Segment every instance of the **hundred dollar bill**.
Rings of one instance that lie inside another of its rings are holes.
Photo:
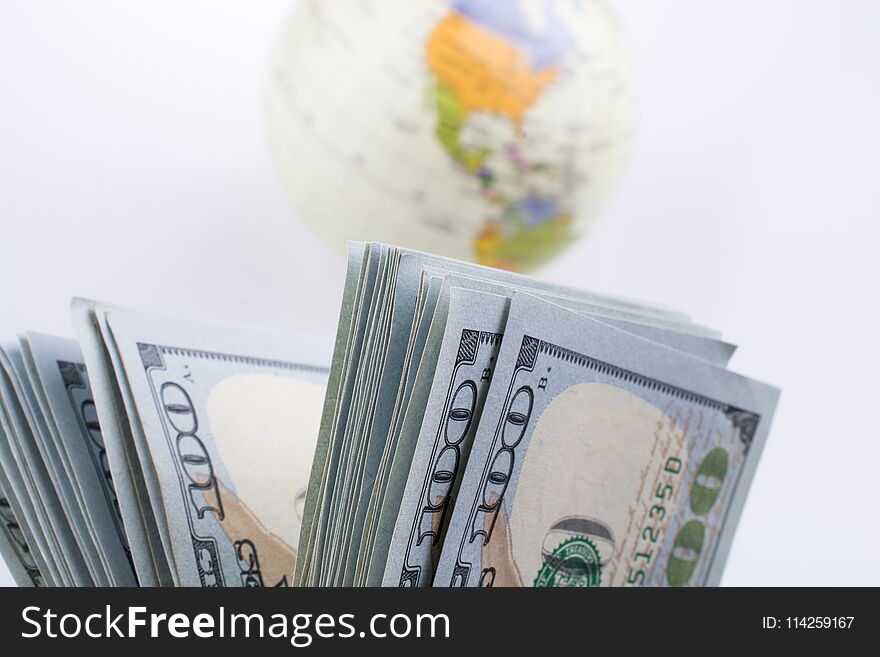
[[[301,337],[266,334],[236,328],[147,317],[98,303],[93,311],[102,329],[101,337],[114,363],[114,374],[126,411],[131,438],[129,450],[136,451],[149,506],[162,544],[170,546],[175,583],[185,586],[255,586],[288,584],[294,570],[300,521],[326,380],[329,349],[324,342]]]
[[[419,466],[413,465],[413,444],[419,421],[426,422],[427,409],[439,403],[448,380],[446,376],[452,365],[452,359],[438,363],[440,370],[436,383],[439,388],[428,402],[423,394],[412,395],[417,383],[421,394],[434,372],[444,321],[459,313],[465,321],[476,324],[482,320],[501,327],[507,311],[506,305],[493,313],[490,301],[484,309],[479,303],[461,312],[449,304],[449,294],[459,288],[459,299],[465,294],[462,290],[472,290],[508,298],[516,288],[601,320],[616,327],[705,359],[720,366],[726,364],[736,347],[719,340],[690,333],[691,327],[648,315],[635,313],[623,308],[597,304],[590,301],[523,286],[511,287],[483,278],[454,274],[439,268],[425,267],[422,278],[430,281],[425,287],[427,297],[434,286],[441,288],[433,305],[417,307],[420,313],[415,320],[407,366],[403,371],[395,409],[395,419],[388,434],[379,468],[370,487],[369,509],[364,522],[364,534],[358,560],[360,575],[353,583],[372,585],[381,583],[390,547],[392,560],[402,554],[402,545],[389,546],[396,517],[405,515],[401,504],[412,500],[413,489],[403,493],[403,479],[412,468],[414,478],[421,482],[427,471],[415,474]],[[485,348],[474,366],[491,372],[489,365],[497,354],[497,343],[495,348]],[[433,571],[421,569],[419,582],[429,586]],[[455,491],[464,463],[462,459],[449,490]],[[425,555],[432,550],[411,531],[408,539],[420,542]],[[459,448],[464,460],[470,443],[466,436]],[[436,546],[442,541],[445,525],[431,539]],[[425,434],[435,435],[436,425],[425,426]],[[453,330],[454,351],[458,349],[459,333]],[[477,406],[482,406],[484,389],[480,385]],[[451,504],[455,494],[444,496],[445,503]],[[434,323],[439,330],[425,336]],[[471,428],[476,429],[478,419],[475,415]]]
[[[29,332],[22,340],[32,378],[39,391],[39,397],[50,433],[58,444],[66,475],[71,480],[76,497],[82,508],[111,583],[116,586],[134,586],[137,581],[125,531],[91,387],[80,349],[75,340]]]
[[[5,492],[0,487],[0,553],[9,568],[14,580],[18,586],[29,586],[42,587],[47,585],[36,558],[13,511]]]
[[[399,449],[400,463],[411,462],[404,487],[394,505],[390,494],[386,498],[386,509],[397,517],[393,535],[387,545],[378,544],[376,558],[385,564],[383,586],[426,586],[430,584],[455,494],[477,424],[507,316],[509,301],[506,297],[454,288],[447,291],[450,296],[448,317],[442,329],[443,335],[428,396],[425,400],[416,444],[410,446],[406,439]],[[415,384],[420,390],[426,382]],[[421,396],[416,392],[416,405]],[[391,489],[401,486],[396,481]]]
[[[108,586],[110,582],[102,552],[98,545],[102,538],[95,533],[88,507],[84,503],[73,477],[67,452],[62,444],[45,395],[45,390],[34,363],[30,345],[25,337],[20,337],[14,351],[6,350],[15,371],[16,384],[15,389],[31,432],[35,439],[60,502],[65,518],[70,525],[83,559],[96,586]]]
[[[49,543],[43,528],[43,519],[29,498],[24,479],[15,462],[11,443],[9,423],[4,410],[0,408],[0,448],[0,487],[9,510],[9,523],[20,528],[23,535],[23,541],[27,546],[45,585],[64,585],[64,581],[61,577],[54,552],[49,550]],[[12,548],[17,541],[11,540]]]
[[[90,586],[95,584],[93,565],[89,559],[92,554],[83,542],[84,535],[82,526],[71,521],[79,517],[71,513],[74,507],[64,493],[63,484],[53,472],[55,455],[49,454],[47,442],[34,423],[33,410],[24,390],[26,382],[22,377],[23,366],[19,346],[13,342],[0,346],[0,407],[4,432],[9,440],[4,449],[11,459],[4,458],[3,466],[11,481],[20,481],[25,488],[16,491],[17,500],[27,499],[34,510],[32,517],[40,526],[40,532],[44,538],[40,546],[42,553],[51,556],[58,580],[67,585]]]
[[[373,570],[385,563],[384,586],[430,586],[434,570],[483,405],[502,338],[510,299],[516,289],[494,283],[447,274],[443,294],[451,297],[440,349],[436,357],[429,397],[413,403],[414,420],[421,420],[417,435],[404,435],[398,448],[399,453],[384,500],[386,512],[377,531],[381,537],[373,545]],[[572,299],[549,297],[567,305],[568,309],[589,311],[590,315],[618,328],[724,365],[733,351],[733,347],[717,340],[675,332],[630,315],[623,315]],[[408,472],[404,490],[401,486],[402,472]],[[378,583],[375,571],[367,583]]]
[[[98,423],[100,427],[108,465],[113,477],[113,483],[130,553],[139,584],[144,587],[173,585],[174,581],[168,559],[169,555],[163,552],[156,522],[153,518],[139,457],[134,447],[131,424],[116,374],[114,356],[104,338],[104,317],[97,312],[98,303],[90,300],[75,297],[71,304],[71,315],[87,370]]]
[[[621,308],[697,334],[715,338],[718,333],[691,323],[684,315],[638,303],[540,283],[521,276],[380,244],[359,245],[355,264],[350,262],[333,363],[332,387],[322,421],[306,509],[305,528],[300,545],[302,567],[296,573],[297,582],[310,585],[349,584],[362,582],[372,540],[368,524],[376,518],[377,495],[383,495],[384,468],[394,460],[386,447],[392,447],[402,403],[408,393],[406,368],[413,334],[418,331],[418,299],[422,298],[425,267],[435,267],[514,285],[526,284],[562,296],[568,296],[611,308]],[[367,536],[366,547],[362,546],[362,537]]]
[[[519,292],[513,298],[495,370],[435,574],[434,586],[570,586],[717,585],[778,397],[778,390]]]
[[[90,515],[73,480],[67,453],[60,440],[45,395],[45,391],[34,364],[29,343],[25,337],[20,337],[15,350],[6,349],[15,374],[14,388],[31,433],[34,438],[60,502],[66,520],[71,526],[78,548],[95,585],[106,586],[111,583],[98,544],[101,538],[95,534]]]

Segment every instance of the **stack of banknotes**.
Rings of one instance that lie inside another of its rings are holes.
[[[351,243],[335,345],[312,338],[150,316],[79,298],[71,304],[76,340],[27,333],[0,347],[0,551],[20,585],[110,586],[697,586],[718,584],[777,401],[779,391],[725,369],[735,347],[684,314],[664,307],[544,283],[531,278],[382,244]]]

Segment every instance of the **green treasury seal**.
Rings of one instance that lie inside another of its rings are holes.
[[[601,577],[601,560],[597,547],[589,538],[576,536],[568,539],[559,544],[551,553],[545,556],[543,563],[533,583],[533,587],[594,587],[599,586]]]

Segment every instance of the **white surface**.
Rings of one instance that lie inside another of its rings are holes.
[[[540,274],[548,279],[660,301],[686,309],[742,346],[732,367],[783,387],[783,397],[728,563],[724,584],[878,584],[874,487],[880,444],[873,420],[878,354],[876,298],[878,226],[877,154],[880,150],[878,73],[880,4],[868,0],[837,3],[800,0],[671,0],[661,3],[615,0],[637,58],[640,115],[633,157],[620,189],[588,238]],[[268,52],[290,2],[37,2],[30,0],[0,6],[0,335],[26,329],[71,334],[66,308],[73,293],[142,308],[333,333],[344,271],[342,259],[315,239],[287,207],[271,162],[262,121]]]

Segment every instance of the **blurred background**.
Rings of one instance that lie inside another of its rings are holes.
[[[559,79],[565,85],[541,123],[519,122],[526,133],[557,141],[585,130],[589,156],[567,164],[540,150],[536,156],[592,191],[536,186],[573,233],[535,275],[560,283],[652,300],[683,309],[741,346],[730,367],[783,388],[782,400],[736,536],[723,581],[727,585],[878,585],[873,484],[880,458],[880,436],[873,420],[879,361],[877,301],[880,186],[877,181],[880,103],[880,4],[867,0],[834,3],[808,0],[668,0],[662,3],[605,0],[613,18],[599,31],[601,67]],[[495,231],[535,226],[516,212],[549,207],[528,199],[510,199],[518,171],[484,158],[480,139],[519,139],[514,109],[507,128],[480,124],[441,143],[429,188],[397,180],[383,160],[382,181],[394,183],[368,202],[353,194],[303,195],[310,183],[299,171],[347,182],[346,167],[375,165],[355,147],[337,171],[313,146],[292,146],[292,125],[277,117],[278,94],[291,103],[290,85],[309,80],[343,85],[350,69],[386,54],[390,36],[405,31],[413,65],[392,71],[404,89],[419,73],[430,74],[412,23],[383,24],[387,33],[354,43],[360,50],[347,61],[338,43],[351,45],[351,23],[341,32],[314,14],[304,27],[284,28],[296,4],[292,0],[149,2],[6,0],[0,5],[0,335],[28,329],[72,336],[67,307],[74,293],[153,311],[333,335],[344,274],[343,250],[332,240],[375,230],[383,240],[398,230],[403,240],[487,261],[473,207],[486,201],[498,209]],[[361,98],[340,96],[326,106],[347,130],[381,108],[392,88],[364,85]],[[402,228],[393,198],[402,194],[426,207],[446,207],[459,193],[462,213],[418,218],[455,239]],[[296,53],[296,65],[278,72],[278,54],[313,36],[315,28],[332,31],[338,47]],[[420,91],[421,105],[397,117],[399,132],[419,131],[414,112],[447,111],[435,89]],[[536,267],[528,251],[513,249],[493,264]],[[384,0],[349,1],[351,15],[370,15]],[[320,103],[300,117],[330,131]],[[441,19],[436,2],[424,2],[418,20]],[[579,85],[608,85],[594,98]],[[349,210],[353,198],[363,206],[363,215]],[[392,137],[368,133],[380,146]],[[12,584],[1,563],[0,584]],[[315,98],[300,84],[299,98]]]

